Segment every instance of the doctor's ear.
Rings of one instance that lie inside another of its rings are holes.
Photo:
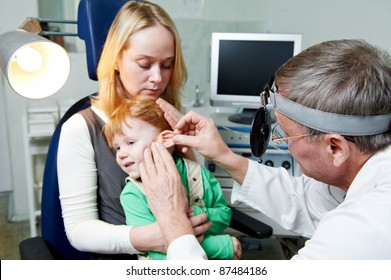
[[[167,149],[173,147],[175,145],[173,141],[173,137],[174,135],[173,131],[169,130],[165,130],[161,132],[158,137],[158,141],[164,145]]]
[[[329,148],[328,150],[333,159],[333,162],[334,166],[339,167],[345,162],[346,162],[350,155],[350,150],[348,142],[343,136],[335,134],[326,134],[325,138]]]

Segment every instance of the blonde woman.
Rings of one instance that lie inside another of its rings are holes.
[[[99,85],[98,95],[92,101],[92,106],[71,117],[62,127],[58,151],[58,175],[61,205],[66,233],[71,244],[78,250],[95,253],[92,258],[127,258],[131,254],[136,254],[146,250],[166,252],[165,242],[157,223],[146,226],[135,228],[125,225],[125,217],[119,198],[127,175],[116,163],[115,154],[108,146],[101,130],[108,118],[117,107],[125,101],[136,97],[155,100],[160,97],[180,110],[180,91],[188,77],[180,46],[180,42],[174,23],[163,9],[155,4],[143,0],[143,2],[127,2],[116,15],[108,34],[97,70]],[[203,233],[211,224],[205,222],[207,215],[203,214],[190,219],[188,223],[193,227],[196,234]]]

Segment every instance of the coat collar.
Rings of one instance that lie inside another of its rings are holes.
[[[391,166],[391,146],[385,150],[377,153],[372,156],[368,160],[363,166],[358,173],[350,186],[346,195],[345,201],[351,199],[355,199],[369,192],[374,189],[377,185],[379,180],[387,179],[387,177],[391,178],[390,174]]]

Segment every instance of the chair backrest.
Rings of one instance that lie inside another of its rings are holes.
[[[78,9],[78,36],[85,41],[86,49],[88,72],[90,79],[97,80],[96,70],[104,43],[106,39],[108,31],[115,16],[122,5],[130,0],[81,0]]]
[[[59,197],[57,170],[57,157],[58,143],[61,131],[62,124],[74,114],[90,106],[90,98],[87,96],[76,103],[67,111],[58,124],[52,137],[49,147],[46,160],[43,179],[43,186],[41,206],[41,218],[42,238],[48,246],[55,259],[86,259],[91,257],[88,253],[78,251],[70,244],[66,236],[63,222]],[[115,16],[122,5],[130,0],[81,0],[78,9],[78,36],[85,41],[89,77],[93,80],[97,80],[96,71],[97,66],[100,56],[108,31]]]
[[[46,243],[55,259],[89,259],[89,254],[77,250],[72,246],[70,244],[66,236],[59,197],[59,193],[57,171],[57,155],[59,139],[63,123],[76,113],[90,106],[90,97],[87,96],[75,103],[65,114],[61,119],[52,136],[48,150],[44,171],[43,180],[43,185],[41,205],[41,222],[42,238]]]

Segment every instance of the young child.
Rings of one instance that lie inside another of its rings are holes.
[[[230,223],[232,213],[225,200],[219,183],[207,169],[195,162],[175,155],[175,149],[170,139],[172,135],[171,128],[165,119],[163,113],[154,100],[146,100],[134,99],[118,107],[105,126],[105,132],[109,145],[115,150],[117,163],[129,176],[126,180],[126,184],[120,196],[120,200],[123,207],[128,225],[139,226],[150,224],[157,220],[149,209],[139,171],[139,164],[143,157],[143,151],[155,141],[161,141],[165,146],[172,153],[188,197],[190,211],[195,215],[206,212],[212,224],[209,230],[205,232],[205,237],[201,244],[209,259],[239,259],[241,255],[241,245],[237,238],[221,233]],[[139,256],[140,259],[165,259],[166,255],[159,252],[149,251]]]

